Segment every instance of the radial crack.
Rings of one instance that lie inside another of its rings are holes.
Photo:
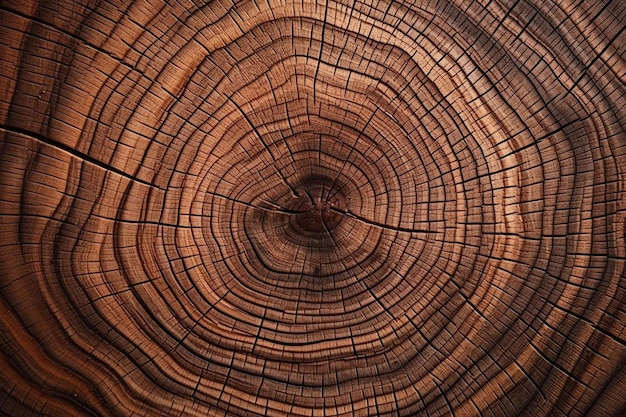
[[[389,225],[371,220],[352,212],[349,210],[344,210],[334,207],[328,208],[333,211],[352,218],[374,227],[401,232],[412,233],[437,234],[442,233],[438,231],[434,231],[426,229],[415,229]]]

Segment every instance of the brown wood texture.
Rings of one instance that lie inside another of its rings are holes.
[[[622,1],[465,0],[413,1],[212,0],[0,1],[0,415],[15,416],[626,416],[626,3]]]

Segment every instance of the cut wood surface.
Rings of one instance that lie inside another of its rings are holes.
[[[0,415],[20,416],[594,416],[626,416],[626,3],[622,1],[462,1],[162,0],[0,0]]]

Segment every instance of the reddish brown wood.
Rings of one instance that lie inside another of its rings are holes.
[[[286,1],[40,1],[0,2],[0,415],[16,416],[626,416],[626,4],[620,0],[601,2],[512,1],[338,2]]]

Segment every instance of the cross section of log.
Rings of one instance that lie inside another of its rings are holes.
[[[167,1],[163,0],[1,0],[0,5],[0,415],[20,416],[625,416],[626,408],[626,7],[625,1],[459,0],[424,1],[318,0]]]

